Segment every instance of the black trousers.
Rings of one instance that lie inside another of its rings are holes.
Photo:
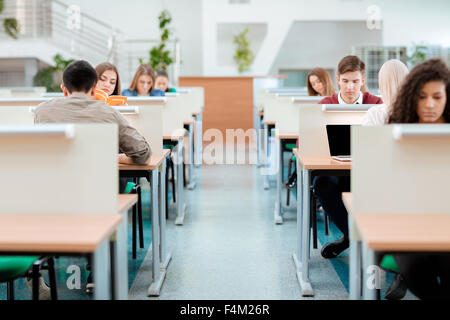
[[[315,197],[317,197],[321,205],[333,222],[343,234],[345,239],[348,239],[349,235],[348,226],[348,214],[342,199],[342,193],[350,191],[350,176],[320,176],[314,178],[313,184]]]
[[[410,291],[419,298],[423,300],[439,300],[441,299],[450,300],[450,254],[436,254],[413,255],[409,254],[395,254],[394,258],[400,270],[400,273]]]

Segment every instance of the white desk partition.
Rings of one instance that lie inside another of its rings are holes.
[[[31,125],[34,124],[34,107],[20,106],[14,106],[4,107],[0,106],[0,124],[5,125],[12,124],[10,125],[19,124],[27,124]]]
[[[0,88],[0,96],[12,98],[33,98],[40,97],[46,92],[46,88],[44,87],[2,87],[4,88]]]
[[[12,98],[11,97],[7,98],[1,98],[0,101],[0,107],[7,106],[36,106],[44,102],[51,100],[53,98],[47,97],[38,96],[36,97]]]
[[[299,150],[300,154],[315,157],[330,157],[326,128],[326,124],[341,124],[360,125],[366,112],[360,110],[360,106],[355,107],[355,111],[351,111],[351,107],[356,105],[334,105],[336,106],[340,106],[342,111],[331,111],[327,110],[327,106],[321,105],[305,105],[301,104],[299,107],[299,131]]]
[[[2,196],[0,203],[0,213],[17,214],[110,214],[117,212],[118,174],[117,152],[118,142],[117,124],[69,124],[63,125],[47,124],[45,125],[0,126],[0,175],[4,183],[0,184],[0,192]]]
[[[352,127],[352,195],[353,201],[352,208],[353,213],[420,214],[445,214],[450,213],[450,204],[448,200],[448,183],[450,179],[450,125],[425,125],[410,124],[406,125],[393,125],[374,127]]]
[[[153,155],[158,156],[163,155],[163,119],[162,115],[165,102],[153,105],[133,106],[113,107],[118,111],[126,118],[130,125],[134,127],[147,141],[150,145]]]

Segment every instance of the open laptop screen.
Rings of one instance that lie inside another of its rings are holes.
[[[351,152],[350,148],[351,142],[350,136],[351,132],[351,125],[326,125],[327,134],[328,136],[328,140],[330,151],[330,156],[350,156]]]

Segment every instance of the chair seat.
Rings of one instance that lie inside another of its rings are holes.
[[[385,255],[382,260],[381,264],[380,265],[381,267],[387,270],[392,271],[396,273],[400,273],[400,270],[393,256],[394,255]]]
[[[297,148],[297,145],[295,144],[286,144],[286,149],[291,151],[296,148]]]
[[[39,257],[0,257],[0,282],[3,282],[15,279],[27,271],[32,265]]]

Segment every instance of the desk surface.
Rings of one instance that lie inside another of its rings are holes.
[[[366,242],[368,247],[376,251],[395,252],[450,252],[450,214],[387,214],[365,213],[353,213],[352,215],[361,236]],[[351,212],[352,204],[352,197],[351,193],[344,193],[342,197],[348,211]]]
[[[337,161],[329,157],[304,157],[299,154],[298,149],[294,149],[294,154],[299,160],[303,168],[309,170],[351,170],[351,162],[345,162]]]
[[[118,197],[118,212],[121,213],[122,213],[129,210],[137,203],[138,199],[138,195],[136,194],[119,194]]]
[[[128,171],[142,170],[143,171],[149,171],[157,169],[161,164],[164,159],[170,154],[170,150],[169,149],[165,149],[164,151],[163,149],[163,155],[157,156],[151,156],[147,163],[143,165],[139,165],[133,164],[134,165],[123,164],[119,164],[119,170]]]
[[[185,139],[184,138],[186,135],[186,133],[182,135],[180,134],[171,134],[173,135],[167,134],[163,135],[163,140],[166,140],[177,141],[181,139]]]
[[[276,138],[279,139],[283,140],[298,139],[299,135],[299,133],[294,131],[281,131],[276,134]]]
[[[114,233],[118,225],[121,223],[122,215],[116,214],[77,215],[57,214],[50,215],[30,214],[0,214],[0,252],[53,253],[93,253],[103,241]]]

